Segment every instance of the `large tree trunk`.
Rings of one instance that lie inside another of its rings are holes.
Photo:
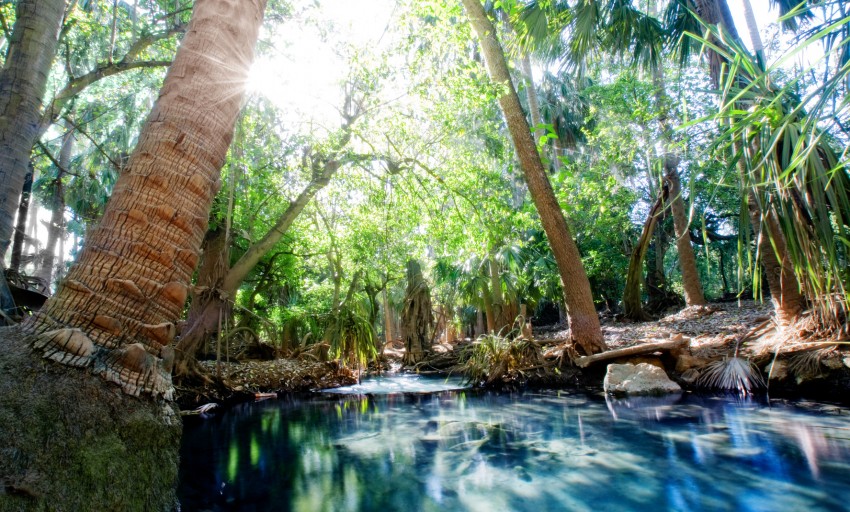
[[[233,127],[240,110],[244,79],[253,57],[253,48],[261,20],[262,0],[248,7],[224,0],[211,0],[197,3],[192,23],[163,85],[160,95],[143,129],[136,148],[118,180],[99,226],[89,234],[79,260],[51,301],[29,322],[29,329],[40,335],[36,346],[51,352],[51,340],[69,336],[74,327],[82,330],[80,343],[90,352],[82,359],[58,347],[65,355],[56,357],[88,365],[96,359],[105,366],[102,376],[121,385],[127,393],[171,394],[170,372],[173,359],[172,340],[187,297],[188,285],[196,265],[213,197],[220,186],[219,173],[233,134]]]
[[[754,233],[756,237],[758,250],[765,272],[765,278],[769,287],[777,321],[780,326],[786,326],[792,324],[800,315],[805,307],[805,300],[799,289],[799,285],[792,266],[783,234],[774,213],[763,214],[751,193],[748,203],[749,212]]]
[[[64,14],[65,0],[20,0],[17,4],[15,14],[16,20],[9,42],[3,67],[0,73],[0,272],[5,272],[5,255],[10,245],[14,230],[14,219],[29,165],[31,150],[38,135],[38,123],[48,75],[55,55],[59,31]],[[9,289],[5,277],[0,282],[0,306],[6,314],[11,313],[13,306]]]
[[[570,234],[565,218],[547,176],[509,74],[503,51],[496,37],[493,25],[486,15],[480,0],[462,0],[473,28],[480,40],[488,71],[492,80],[506,91],[499,100],[519,160],[531,195],[540,217],[561,275],[569,317],[572,341],[580,346],[587,355],[606,350],[587,275],[583,267],[578,249]]]
[[[12,237],[14,218],[29,163],[31,150],[36,140],[43,98],[50,69],[55,56],[58,37],[65,9],[65,0],[19,0],[16,9],[16,20],[10,40],[6,58],[0,77],[0,261],[2,261]]]
[[[404,365],[413,365],[424,359],[425,354],[430,348],[430,332],[434,325],[434,321],[429,288],[423,277],[419,264],[415,260],[410,260],[407,265],[407,285],[405,297],[405,303],[402,313],[402,322],[405,341],[405,352],[403,360]]]
[[[168,403],[155,397],[171,397],[172,340],[175,323],[181,315],[223,163],[242,102],[243,91],[265,5],[265,0],[196,0],[191,24],[126,168],[120,176],[100,225],[91,233],[77,263],[44,308],[23,326],[35,354],[77,369],[37,361],[34,372],[0,364],[0,376],[15,376],[15,395],[26,397],[27,406],[2,405],[2,425],[14,425],[14,434],[4,437],[0,452],[1,478],[22,490],[26,497],[32,509],[97,510],[172,510],[179,444],[179,420]],[[50,375],[62,393],[40,386],[43,375]],[[42,396],[45,405],[27,403],[31,396]],[[120,390],[130,395],[148,394],[142,399],[122,396]],[[14,508],[16,504],[0,503],[0,509]],[[4,387],[0,395],[13,394]],[[8,493],[0,493],[5,503]]]

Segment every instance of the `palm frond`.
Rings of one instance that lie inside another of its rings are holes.
[[[730,358],[710,363],[702,369],[697,384],[705,388],[732,391],[736,391],[743,395],[750,394],[754,391],[765,387],[765,383],[758,369],[751,361],[736,357]]]

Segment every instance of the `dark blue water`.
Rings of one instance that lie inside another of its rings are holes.
[[[720,398],[671,397],[666,399],[616,400],[557,392],[499,394],[464,391],[445,391],[426,395],[321,395],[306,399],[281,399],[241,405],[209,419],[189,418],[185,423],[179,493],[183,511],[440,511],[444,510],[501,511],[699,511],[703,510],[800,511],[850,510],[850,409],[818,403],[759,402]]]

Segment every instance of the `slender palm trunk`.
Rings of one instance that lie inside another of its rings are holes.
[[[29,164],[31,150],[36,140],[43,98],[50,69],[55,56],[60,26],[64,17],[65,0],[19,0],[16,9],[16,20],[10,40],[6,59],[0,75],[0,262],[8,249],[14,229],[13,222]]]
[[[758,28],[750,0],[742,0],[743,9],[750,39],[753,45],[754,51],[758,59],[760,64],[764,67],[766,63],[764,51],[764,47]]]
[[[176,322],[182,315],[190,280],[199,258],[199,251],[206,229],[213,196],[220,187],[219,173],[233,135],[234,124],[241,108],[243,92],[266,1],[202,0],[195,3],[192,21],[126,168],[119,178],[99,226],[90,232],[78,261],[51,300],[28,322],[28,330],[37,335],[33,347],[44,350],[46,357],[77,366],[94,365],[106,380],[118,383],[128,394],[172,395],[170,375],[174,358],[172,345]]]
[[[10,265],[10,269],[16,272],[20,271],[21,260],[27,224],[28,213],[30,205],[34,174],[34,170],[31,165],[25,177],[20,202],[17,215],[17,219],[13,241]]]
[[[681,272],[686,305],[691,306],[705,305],[706,303],[697,268],[695,256],[691,242],[688,218],[682,194],[681,183],[678,170],[679,159],[672,152],[672,135],[669,127],[667,106],[668,102],[665,83],[663,65],[659,64],[656,68],[653,75],[657,107],[659,111],[658,121],[664,145],[664,178],[668,184],[668,190]]]
[[[511,321],[509,318],[509,309],[502,292],[499,264],[495,257],[495,251],[491,251],[489,258],[488,272],[490,281],[491,301],[491,306],[493,317],[493,333],[499,333],[508,330]]]
[[[524,77],[528,106],[534,132],[533,132],[535,143],[539,145],[540,139],[544,133],[542,129],[537,128],[542,124],[542,120],[540,112],[540,107],[533,79],[533,73],[530,58],[527,52],[524,52],[520,60],[521,67]]]
[[[678,158],[668,154],[665,159],[665,178],[669,184],[669,194],[671,198],[670,204],[672,213],[680,266],[682,274],[683,287],[687,306],[697,306],[706,304],[696,264],[696,260],[689,232],[688,216],[685,208],[678,171]]]
[[[386,285],[382,291],[382,298],[384,313],[384,325],[385,343],[391,343],[394,339],[392,315],[388,299],[388,295]]]
[[[59,157],[59,168],[55,179],[52,185],[51,218],[48,227],[48,235],[40,266],[36,275],[50,288],[54,275],[56,256],[56,249],[59,240],[63,238],[65,233],[65,204],[63,178],[65,173],[70,167],[74,146],[74,127],[68,123],[68,130],[64,135]]]
[[[24,241],[23,253],[29,254],[32,253],[38,253],[39,247],[37,236],[38,231],[39,203],[31,199],[28,210],[27,232]],[[34,168],[33,181],[35,182],[38,178],[38,172]]]
[[[572,339],[589,355],[606,349],[587,276],[583,267],[578,249],[570,234],[565,218],[547,176],[510,77],[503,51],[496,37],[492,22],[487,17],[480,0],[462,0],[473,28],[479,38],[491,80],[507,89],[499,101],[533,200],[540,217],[561,275],[568,312]]]

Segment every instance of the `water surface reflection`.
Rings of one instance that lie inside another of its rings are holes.
[[[454,391],[425,395],[319,396],[306,400],[286,399],[241,405],[214,419],[186,421],[179,493],[184,510],[297,511],[359,511],[426,510],[519,511],[743,510],[846,510],[850,497],[850,423],[847,409],[816,404],[767,404],[721,398],[700,399],[687,396],[662,399],[614,400],[557,392],[500,394]]]

